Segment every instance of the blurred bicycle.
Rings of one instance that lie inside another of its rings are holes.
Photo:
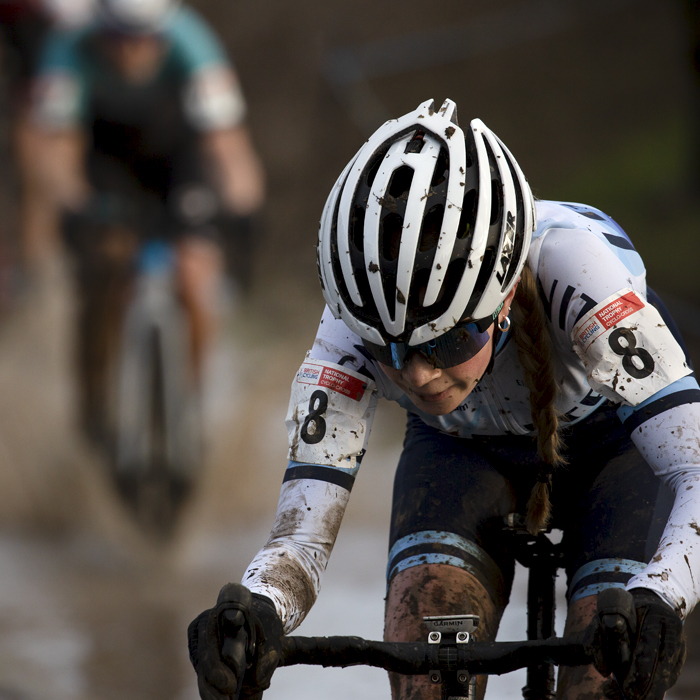
[[[95,196],[84,211],[68,218],[66,229],[68,241],[77,262],[79,309],[79,375],[84,427],[91,438],[105,450],[116,486],[146,532],[162,539],[174,530],[179,512],[193,486],[202,463],[203,449],[200,382],[193,354],[193,327],[184,302],[178,271],[177,241],[171,235],[172,223],[158,202],[145,198],[128,200],[111,193]]]
[[[134,509],[138,520],[149,532],[165,536],[172,530],[180,506],[191,489],[202,461],[202,421],[198,388],[192,380],[188,320],[177,295],[173,250],[163,240],[150,240],[139,251],[132,298],[124,320],[116,370],[116,411],[114,457],[114,475],[122,493]]]

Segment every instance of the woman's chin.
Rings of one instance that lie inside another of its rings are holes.
[[[451,392],[448,396],[442,397],[430,397],[424,398],[414,395],[410,397],[415,406],[420,410],[425,413],[436,416],[445,415],[455,410],[462,402],[464,397],[453,395]]]

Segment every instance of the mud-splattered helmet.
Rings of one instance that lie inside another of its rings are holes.
[[[430,99],[405,116],[385,123],[368,140],[340,175],[326,202],[319,229],[318,266],[324,297],[332,313],[370,345],[379,347],[397,344],[410,347],[431,343],[465,320],[492,320],[516,282],[526,259],[536,215],[530,187],[509,149],[479,120],[475,118],[464,132],[458,125],[456,104],[447,99],[438,111]]]

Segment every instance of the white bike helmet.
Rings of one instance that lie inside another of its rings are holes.
[[[106,28],[129,34],[150,34],[159,32],[163,27],[171,15],[180,6],[180,0],[99,0],[99,21]]]
[[[329,195],[321,219],[317,252],[319,272],[324,297],[332,313],[362,338],[368,349],[392,351],[395,366],[402,366],[396,355],[396,347],[421,350],[441,344],[440,336],[468,321],[479,322],[477,333],[490,326],[504,300],[513,287],[526,260],[535,219],[535,208],[529,185],[513,156],[498,138],[478,119],[473,120],[465,132],[458,126],[456,104],[448,99],[437,112],[430,99],[405,116],[385,123],[368,140],[344,170]]]

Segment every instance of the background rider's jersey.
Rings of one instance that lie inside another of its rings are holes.
[[[88,126],[98,118],[138,126],[147,118],[159,122],[163,131],[167,133],[169,115],[162,105],[165,96],[172,97],[181,119],[194,133],[233,127],[241,123],[245,115],[245,102],[233,68],[220,43],[203,18],[190,8],[182,7],[172,14],[159,36],[166,44],[165,58],[157,74],[143,84],[135,85],[122,81],[101,50],[101,39],[98,27],[90,26],[82,29],[53,32],[46,42],[37,77],[35,93],[35,121],[46,130],[59,130]]]
[[[685,615],[693,607],[700,591],[692,570],[700,571],[700,550],[679,544],[678,529],[700,519],[700,489],[694,487],[700,480],[700,391],[678,343],[656,309],[646,301],[645,267],[624,231],[608,216],[590,207],[572,203],[537,202],[537,222],[528,261],[540,285],[553,346],[555,379],[561,391],[556,406],[573,425],[610,400],[619,405],[618,414],[648,463],[676,493],[674,506],[657,554],[649,565],[627,585],[654,589]],[[493,369],[459,407],[445,416],[432,416],[419,411],[364,350],[361,340],[326,309],[314,344],[293,381],[287,421],[290,444],[288,465],[278,509],[278,518],[269,541],[248,568],[242,583],[273,599],[288,631],[297,627],[318,593],[320,582],[360,462],[365,450],[379,398],[394,400],[438,430],[461,437],[534,434],[528,390],[512,332],[501,337]],[[289,582],[296,562],[296,589]]]

